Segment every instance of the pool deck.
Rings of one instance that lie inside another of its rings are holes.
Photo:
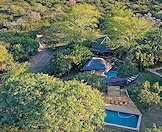
[[[137,128],[134,130],[139,131],[140,126],[141,122],[142,114],[131,99],[130,99],[129,95],[125,94],[123,94],[119,96],[111,96],[107,94],[103,94],[105,105],[102,107],[105,109],[116,111],[127,113],[139,115],[139,119],[138,121]],[[128,100],[128,104],[127,105],[111,104],[110,101],[111,99],[115,99],[119,100],[124,98]],[[121,128],[126,128],[127,130],[127,127],[123,127]]]

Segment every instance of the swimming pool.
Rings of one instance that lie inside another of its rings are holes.
[[[120,127],[128,128],[133,129],[139,129],[137,128],[138,124],[139,115],[132,114],[121,112],[109,110],[105,110],[106,115],[104,121],[104,122],[109,124],[112,125]]]
[[[106,77],[106,78],[113,77],[117,77],[117,71],[110,70],[112,71],[109,71],[105,73]]]

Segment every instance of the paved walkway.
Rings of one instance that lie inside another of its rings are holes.
[[[148,68],[146,70],[162,78],[162,74],[158,73],[157,71],[162,69],[162,67],[157,67],[159,68],[152,68],[154,69]]]

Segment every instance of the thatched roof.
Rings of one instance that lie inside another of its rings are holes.
[[[107,72],[112,68],[111,64],[106,62],[103,58],[98,57],[94,57],[89,61],[87,61],[89,62],[85,64],[85,66],[80,70],[85,71],[94,71]]]
[[[106,53],[111,53],[112,51],[105,42],[107,40],[106,37],[101,37],[103,38],[100,38],[94,42],[91,42],[91,46],[90,50],[93,52]]]

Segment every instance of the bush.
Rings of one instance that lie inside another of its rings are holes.
[[[118,73],[119,77],[127,78],[132,76],[138,74],[138,70],[136,66],[133,64],[129,58],[126,58],[124,62],[122,63],[124,64],[119,65],[118,69]]]
[[[159,106],[161,107],[162,105],[162,101],[161,103],[162,97],[160,97],[160,93],[162,92],[162,87],[161,85],[160,87],[158,82],[153,84],[151,87],[150,82],[146,81],[145,80],[144,89],[142,89],[140,95],[139,94],[142,103],[148,108],[152,107],[150,106],[156,106],[152,108],[158,108]]]
[[[156,124],[155,125],[154,123],[152,128],[146,128],[145,132],[161,132],[162,130],[162,126],[157,127]]]
[[[69,71],[73,68],[75,68],[75,71],[79,69],[85,64],[87,60],[91,58],[92,54],[92,52],[87,48],[83,46],[79,46],[77,45],[73,47],[71,48],[73,49],[65,49],[61,51],[57,52],[54,53],[54,56],[52,60],[51,60],[48,68],[49,74],[59,77],[64,76],[62,75],[68,74]]]
[[[104,92],[106,91],[106,85],[104,86],[106,80],[105,77],[102,77],[95,74],[93,74],[89,72],[83,72],[85,73],[80,73],[68,79],[73,80],[74,79],[75,80],[86,83],[94,88],[98,89],[99,91]]]
[[[69,59],[65,59],[64,56],[64,54],[62,53],[56,52],[58,53],[55,53],[53,58],[50,62],[49,66],[48,67],[48,72],[52,75],[57,76],[55,77],[60,77],[65,74],[69,72],[70,71],[72,67],[72,63]]]

